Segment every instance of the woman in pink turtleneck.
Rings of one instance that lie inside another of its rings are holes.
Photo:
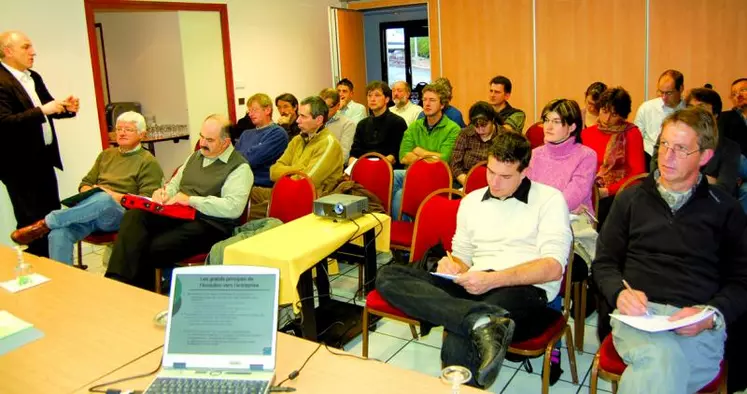
[[[544,136],[545,144],[533,150],[530,164],[527,170],[527,176],[533,181],[545,184],[556,188],[562,192],[567,202],[570,212],[579,213],[585,208],[593,215],[592,188],[596,173],[596,154],[594,150],[581,144],[580,134],[583,127],[583,123],[579,106],[576,101],[564,99],[556,99],[547,104],[542,112],[542,119],[544,123]]]

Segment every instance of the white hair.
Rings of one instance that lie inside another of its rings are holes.
[[[5,31],[0,33],[0,59],[5,59],[5,49],[11,46],[18,38],[18,36],[24,34],[19,31],[15,30]]]
[[[409,94],[410,93],[412,92],[410,85],[410,84],[405,81],[399,80],[401,81],[396,81],[393,85],[392,83],[392,87],[394,87],[398,84],[402,84]]]
[[[117,123],[122,122],[130,123],[134,123],[140,133],[146,132],[146,125],[145,118],[139,113],[133,111],[129,111],[121,114],[117,117]]]

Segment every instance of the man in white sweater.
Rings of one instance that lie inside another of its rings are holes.
[[[562,194],[554,188],[530,181],[524,174],[532,156],[527,139],[518,133],[500,133],[488,154],[487,187],[474,191],[462,199],[457,215],[457,225],[452,244],[453,259],[446,257],[439,261],[437,273],[457,275],[453,280],[435,276],[423,270],[402,266],[388,266],[381,270],[377,278],[377,288],[384,299],[403,312],[421,321],[423,332],[441,324],[448,334],[442,347],[441,358],[446,365],[463,365],[470,368],[474,378],[471,384],[486,388],[495,381],[508,346],[512,341],[522,341],[540,334],[547,327],[543,324],[547,303],[558,295],[572,240],[567,206]]]

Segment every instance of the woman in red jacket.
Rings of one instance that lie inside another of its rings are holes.
[[[645,162],[642,136],[640,130],[633,124],[626,120],[631,111],[631,98],[627,91],[621,87],[609,88],[600,96],[598,104],[600,109],[598,123],[583,130],[582,135],[582,142],[597,153],[597,172],[595,182],[599,190],[599,202],[598,219],[601,226],[612,204],[613,198],[622,184],[631,177],[645,172]]]

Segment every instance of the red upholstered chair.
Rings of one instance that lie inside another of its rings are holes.
[[[533,149],[540,146],[544,145],[544,135],[543,122],[539,121],[534,124],[527,129],[526,136],[530,143],[531,148]]]
[[[468,194],[473,191],[484,187],[488,186],[487,177],[487,161],[481,161],[474,166],[470,169],[467,175],[466,182],[464,189],[465,194]]]
[[[597,394],[598,377],[611,382],[613,393],[617,393],[618,383],[627,366],[616,351],[611,335],[608,335],[603,341],[594,358],[591,371],[590,386],[589,394]],[[712,393],[727,394],[726,370],[727,370],[726,364],[723,360],[720,365],[720,369],[719,373],[711,382],[701,389],[698,393]]]
[[[375,152],[371,152],[363,155],[354,163],[351,173],[351,179],[360,184],[380,199],[387,214],[392,216],[391,209],[391,204],[393,181],[393,172],[391,164],[383,155]]]
[[[446,251],[451,251],[452,245],[452,240],[456,227],[456,217],[459,206],[464,193],[455,189],[443,188],[430,193],[424,200],[417,212],[415,223],[414,238],[410,255],[410,263],[420,260],[428,249],[436,245],[440,242]],[[374,290],[368,294],[362,317],[362,357],[368,357],[369,329],[369,314],[390,318],[409,324],[414,339],[418,337],[415,327],[419,322],[408,316],[391,305],[382,298],[378,291]]]
[[[77,251],[78,257],[77,264],[74,264],[75,267],[85,270],[89,267],[83,264],[83,260],[82,243],[84,242],[95,245],[103,245],[107,246],[113,244],[116,239],[118,232],[95,232],[85,237],[82,241],[78,241],[77,246]]]
[[[557,318],[539,336],[520,342],[513,342],[509,347],[508,352],[513,354],[530,357],[536,357],[544,354],[542,381],[542,394],[547,394],[549,390],[550,367],[551,353],[556,343],[565,335],[572,378],[574,384],[578,384],[578,379],[572,330],[568,324],[571,288],[573,252],[573,247],[571,247],[565,274],[561,283],[560,294],[563,298],[563,303],[562,312],[558,314]]]
[[[309,214],[313,212],[313,202],[316,198],[316,192],[315,187],[311,180],[305,173],[298,171],[290,171],[279,178],[275,183],[272,190],[270,201],[268,207],[267,217],[271,217],[276,218],[286,223]]]
[[[401,220],[402,215],[407,215],[416,219],[419,206],[429,194],[436,190],[444,188],[450,188],[452,184],[452,176],[448,164],[439,158],[427,157],[418,160],[410,166],[406,173],[403,185],[402,201],[399,212],[392,212],[393,218],[390,229],[391,233],[390,245],[391,249],[409,251],[412,244],[415,223]]]

